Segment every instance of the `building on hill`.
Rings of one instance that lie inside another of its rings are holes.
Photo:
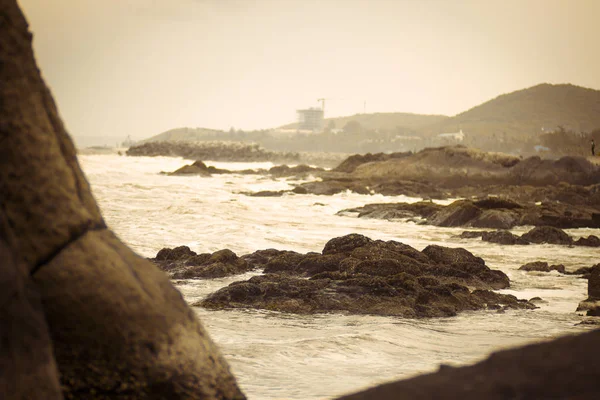
[[[298,130],[308,130],[318,132],[323,130],[324,124],[324,110],[317,108],[311,108],[307,109],[297,110],[298,120]]]
[[[443,139],[449,140],[453,140],[458,142],[462,142],[464,140],[465,136],[462,130],[460,128],[459,132],[451,133],[442,133],[438,134],[438,138]]]

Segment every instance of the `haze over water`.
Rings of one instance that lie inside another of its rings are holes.
[[[275,198],[249,197],[240,192],[285,189],[297,181],[253,175],[216,175],[211,177],[159,175],[160,171],[172,171],[190,162],[177,158],[120,157],[115,155],[80,155],[79,159],[108,224],[122,240],[142,256],[153,257],[161,248],[187,245],[198,254],[228,248],[241,255],[268,248],[319,253],[329,239],[350,233],[360,233],[373,239],[396,240],[421,250],[430,244],[464,248],[483,258],[490,268],[503,270],[511,279],[511,289],[501,290],[526,300],[537,296],[545,300],[537,310],[467,312],[452,318],[414,320],[388,317],[330,314],[303,316],[261,311],[212,311],[194,308],[211,336],[220,346],[243,390],[250,399],[326,399],[380,383],[434,370],[441,364],[462,365],[478,361],[494,350],[583,331],[590,328],[575,325],[585,318],[574,312],[578,303],[587,297],[587,281],[573,276],[518,271],[519,266],[532,261],[546,261],[553,264],[564,264],[568,270],[592,266],[597,260],[597,249],[549,245],[503,246],[472,239],[458,239],[453,237],[466,229],[431,227],[410,222],[373,220],[335,215],[339,210],[376,202],[419,201],[413,198],[345,193],[333,196],[292,195]],[[247,279],[260,271],[223,279],[175,281],[176,286],[191,304],[230,282]],[[218,163],[206,161],[207,165],[236,170],[271,166],[271,164]],[[568,230],[573,237],[600,235],[599,229]],[[519,227],[514,233],[524,233],[530,227]]]

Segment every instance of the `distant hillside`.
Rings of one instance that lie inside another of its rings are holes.
[[[502,95],[462,113],[426,128],[425,133],[434,134],[445,132],[457,132],[460,128],[467,136],[495,136],[501,138],[505,136],[509,139],[517,137],[522,139],[540,134],[543,128],[547,130],[552,130],[560,126],[568,130],[578,132],[584,131],[589,132],[600,127],[600,91],[567,84],[554,85],[550,84],[541,84],[533,87]]]
[[[498,151],[522,155],[537,154],[540,150],[554,156],[565,155],[588,155],[590,139],[600,136],[600,91],[567,84],[541,84],[533,87],[502,95],[453,117],[404,113],[388,113],[358,114],[351,116],[325,119],[325,128],[343,129],[352,121],[352,127],[342,131],[327,129],[323,132],[310,134],[292,132],[298,125],[289,124],[278,129],[251,131],[223,131],[200,128],[176,128],[140,142],[157,141],[235,141],[259,144],[268,150],[277,151],[364,153],[416,151],[423,148],[449,145],[457,143],[487,151]],[[442,133],[457,133],[460,129],[464,133],[463,140],[459,142],[460,136],[438,135]],[[579,135],[584,131],[588,135]],[[555,135],[552,131],[560,132]]]
[[[356,121],[360,123],[362,127],[368,130],[379,130],[392,131],[398,128],[403,128],[409,130],[417,131],[426,126],[442,122],[450,118],[442,115],[427,115],[396,112],[398,113],[384,113],[358,114],[351,116],[331,118],[325,118],[325,124],[326,128],[333,121],[335,128],[342,129],[349,121]],[[282,126],[281,129],[296,129],[298,125],[295,123]]]

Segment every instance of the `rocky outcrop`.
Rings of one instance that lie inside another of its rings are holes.
[[[510,232],[506,230],[498,230],[500,231],[481,232],[481,239],[487,242],[505,245],[526,245],[530,243],[521,237]]]
[[[561,230],[557,228],[549,226],[537,226],[528,232],[522,235],[521,238],[531,243],[542,244],[542,243],[564,245],[570,245],[572,242],[572,238],[568,234]]]
[[[258,162],[264,162],[269,161],[273,162],[296,163],[300,162],[300,154],[293,152],[275,152],[266,150],[257,144],[252,144],[237,142],[223,142],[219,141],[205,142],[177,142],[166,141],[162,142],[149,142],[133,146],[128,149],[126,153],[129,156],[163,156],[182,157],[187,159],[200,160],[223,161]]]
[[[190,249],[188,246],[180,246],[172,249],[168,248],[164,248],[159,251],[154,259],[149,259],[161,269],[169,274],[174,279],[218,278],[245,273],[253,269],[253,266],[228,249],[219,250],[213,253],[204,253],[198,254]]]
[[[484,185],[497,184],[542,186],[558,184],[564,182],[576,185],[592,185],[600,182],[600,169],[583,157],[564,157],[558,160],[543,160],[538,157],[533,157],[523,160],[517,157],[498,153],[488,153],[462,146],[450,146],[425,149],[410,156],[363,164],[356,167],[352,174],[359,179],[400,179],[433,182],[447,188],[451,188],[469,185]]]
[[[518,348],[496,352],[485,360],[471,366],[457,367],[443,366],[436,372],[381,385],[353,394],[341,397],[337,400],[414,400],[439,399],[445,400],[456,399],[468,400],[491,399],[572,399],[591,400],[597,398],[600,379],[600,371],[597,367],[597,353],[594,349],[600,347],[600,329],[580,335],[563,337],[549,342],[529,345]]]
[[[210,309],[253,308],[304,314],[335,312],[347,312],[357,314],[391,315],[411,318],[451,316],[466,310],[514,308],[535,308],[534,304],[509,296],[498,294],[489,290],[509,287],[509,279],[503,272],[488,268],[482,259],[463,249],[429,246],[421,252],[407,245],[393,241],[372,240],[362,235],[353,234],[329,240],[321,253],[273,252],[261,255],[265,275],[253,277],[246,281],[236,282],[212,294],[196,304]]]
[[[218,174],[231,173],[231,171],[223,169],[219,169],[213,166],[208,166],[202,161],[199,160],[190,165],[186,165],[168,174],[169,175],[194,175],[209,176],[213,174]]]
[[[372,162],[379,162],[386,161],[392,159],[398,159],[410,156],[413,152],[404,152],[402,153],[393,153],[389,154],[381,153],[373,154],[369,153],[365,154],[356,154],[351,156],[347,158],[335,168],[334,167],[333,171],[338,172],[353,173],[356,169],[356,168],[364,164]]]
[[[56,398],[55,371],[51,356],[58,371],[62,395],[67,399],[145,399],[149,398],[192,399],[220,398],[225,399],[240,399],[244,398],[222,356],[195,315],[163,272],[132,252],[107,228],[76,158],[75,149],[62,124],[50,92],[42,80],[34,59],[26,21],[14,0],[0,0],[0,176],[0,219],[5,221],[9,235],[19,238],[9,248],[14,258],[2,274],[14,284],[11,298],[11,307],[25,299],[40,298],[43,313],[33,302],[20,318],[31,316],[27,326],[14,314],[15,308],[2,310],[16,324],[9,326],[23,331],[22,339],[1,343],[11,348],[1,357],[10,363],[1,367],[2,380],[6,371],[29,373],[16,376],[6,399],[27,398],[19,395],[29,394],[34,398]],[[52,348],[51,354],[44,332],[43,318],[47,325]],[[20,277],[6,273],[15,267],[26,273]],[[24,343],[32,346],[23,354]],[[19,360],[10,359],[20,354],[23,358]]]
[[[563,274],[565,273],[565,266],[561,264],[557,265],[550,265],[546,262],[536,261],[537,262],[532,262],[522,265],[518,270],[529,271],[534,271],[547,272],[556,271]]]
[[[507,199],[497,198],[486,198],[481,200],[458,200],[446,206],[437,205],[430,202],[404,203],[388,203],[370,204],[360,207],[342,210],[337,214],[342,215],[358,214],[358,218],[392,219],[396,218],[425,219],[425,223],[443,227],[467,227],[488,228],[505,230],[522,225],[545,226],[564,229],[585,227],[594,228],[600,228],[600,220],[597,208],[588,206],[571,206],[559,203],[544,203],[540,205],[532,204],[523,205]],[[531,242],[536,242],[533,236]]]
[[[505,230],[493,231],[466,231],[457,236],[464,239],[480,238],[484,241],[506,245],[550,244],[583,246],[592,247],[600,247],[600,238],[593,235],[587,237],[582,237],[575,241],[565,232],[557,228],[545,226],[540,226],[532,229],[521,236],[515,235],[510,232]]]

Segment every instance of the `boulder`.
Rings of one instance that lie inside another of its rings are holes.
[[[51,342],[63,397],[67,399],[96,398],[144,399],[151,398],[188,399],[244,399],[243,395],[220,352],[188,305],[163,272],[127,248],[107,227],[77,161],[75,148],[58,115],[54,101],[35,64],[27,23],[15,0],[0,0],[0,161],[0,216],[5,222],[10,235],[18,238],[11,247],[15,265],[31,277],[21,282],[40,299]],[[16,320],[14,327],[23,329],[22,341],[2,342],[24,358],[3,368],[21,372],[30,365],[29,376],[20,376],[13,382],[22,387],[2,398],[56,398],[55,373],[45,335],[40,309],[31,302],[28,325]],[[15,286],[13,293],[23,295],[23,286]],[[33,384],[27,391],[19,391],[25,384]],[[23,354],[23,343],[33,346]],[[29,393],[32,397],[20,397],[19,393]],[[4,311],[9,318],[14,309]]]
[[[547,272],[556,271],[563,274],[565,273],[565,266],[561,264],[559,265],[549,265],[547,262],[537,261],[536,262],[532,262],[522,265],[518,270],[529,271],[536,271]]]
[[[505,230],[500,230],[502,231],[483,232],[481,236],[483,241],[500,244],[507,245],[527,245],[530,243],[524,239]]]
[[[531,243],[540,244],[545,243],[549,244],[568,245],[572,244],[572,238],[566,233],[560,229],[548,226],[538,226],[529,231],[521,236],[521,238]]]
[[[469,201],[456,201],[438,212],[429,218],[428,219],[428,223],[437,226],[448,227],[467,226],[473,220],[480,216],[482,212],[482,210]]]
[[[197,159],[193,164],[184,166],[173,172],[169,173],[169,175],[193,175],[210,176],[213,174],[222,174],[231,173],[231,171],[223,169],[219,169],[213,166],[208,166],[203,162]]]
[[[586,238],[584,237],[579,238],[576,242],[572,243],[577,246],[598,247],[600,247],[600,238],[594,235],[591,235]]]
[[[155,258],[150,260],[161,269],[169,274],[172,279],[189,279],[218,278],[245,273],[253,269],[253,266],[244,259],[238,257],[235,253],[228,249],[219,250],[211,254],[209,253],[198,254],[192,251],[186,246],[180,246],[173,249],[165,248],[160,250]]]

